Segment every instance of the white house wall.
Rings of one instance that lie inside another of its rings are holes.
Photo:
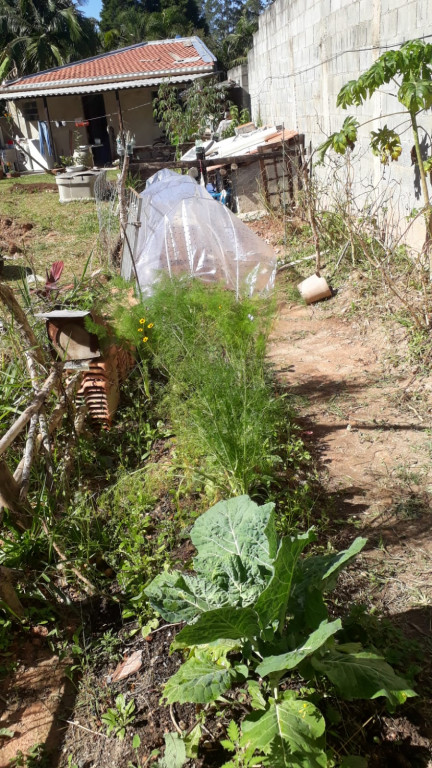
[[[153,88],[126,90],[120,92],[120,97],[124,126],[125,130],[129,130],[135,137],[137,145],[150,145],[161,135],[161,131],[153,116],[152,94],[157,91],[157,87]]]
[[[410,151],[413,143],[409,130],[402,134],[403,152],[398,163],[393,163],[390,170],[383,167],[366,148],[371,131],[385,124],[393,128],[400,124],[401,116],[383,117],[389,113],[397,111],[402,107],[394,97],[394,87],[384,88],[360,108],[351,107],[346,111],[336,107],[337,94],[342,86],[368,68],[381,53],[408,40],[432,34],[432,0],[276,0],[260,17],[258,31],[254,36],[253,46],[248,56],[249,88],[253,118],[269,124],[281,124],[305,134],[306,145],[315,148],[332,132],[339,129],[347,114],[353,114],[361,123],[382,116],[382,120],[375,120],[360,130],[361,141],[356,155],[361,158],[356,169],[357,178],[363,186],[388,184],[390,173],[394,183],[393,205],[396,197],[400,216],[422,205],[419,186],[411,165]],[[432,131],[432,117],[430,113],[421,116],[425,149],[430,149],[430,135]]]
[[[62,96],[47,97],[47,103],[50,119],[53,138],[58,156],[71,154],[75,144],[84,144],[88,143],[87,127],[75,127],[75,120],[84,118],[81,95],[66,95]],[[119,92],[124,125],[125,129],[135,135],[137,145],[150,145],[161,135],[161,131],[153,116],[152,97],[155,88],[141,88]],[[8,103],[14,124],[14,134],[24,138],[38,139],[39,134],[37,120],[32,121],[25,120],[22,113],[23,99]],[[107,119],[107,127],[113,126],[116,136],[119,130],[118,109],[114,90],[103,93],[104,101],[104,108]],[[38,116],[39,120],[46,120],[42,97],[35,99],[38,109]],[[55,122],[66,122],[66,126],[57,126]]]

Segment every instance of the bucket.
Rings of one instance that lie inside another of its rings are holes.
[[[297,287],[303,299],[309,304],[313,303],[325,298],[331,297],[332,293],[325,278],[313,275],[300,283]]]

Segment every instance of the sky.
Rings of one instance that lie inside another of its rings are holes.
[[[88,0],[82,7],[83,12],[86,16],[95,18],[99,19],[102,4],[102,0]]]

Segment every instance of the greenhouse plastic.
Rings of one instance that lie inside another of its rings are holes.
[[[213,199],[209,193],[192,178],[166,169],[158,172],[147,181],[146,189],[141,193],[140,222],[137,244],[134,257],[137,277],[141,288],[145,293],[151,293],[151,287],[162,271],[174,275],[188,274],[207,282],[222,282],[237,295],[268,291],[273,287],[276,269],[276,256],[272,248],[257,236],[227,208]]]

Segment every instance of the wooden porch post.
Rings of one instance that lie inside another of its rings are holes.
[[[48,126],[48,130],[52,148],[54,161],[57,162],[58,159],[55,145],[54,143],[52,131],[50,119],[47,102],[46,96],[43,96],[43,102],[45,117]]]
[[[119,129],[122,134],[124,130],[122,113],[119,94],[119,92],[116,88],[115,93],[116,100],[119,124]]]

